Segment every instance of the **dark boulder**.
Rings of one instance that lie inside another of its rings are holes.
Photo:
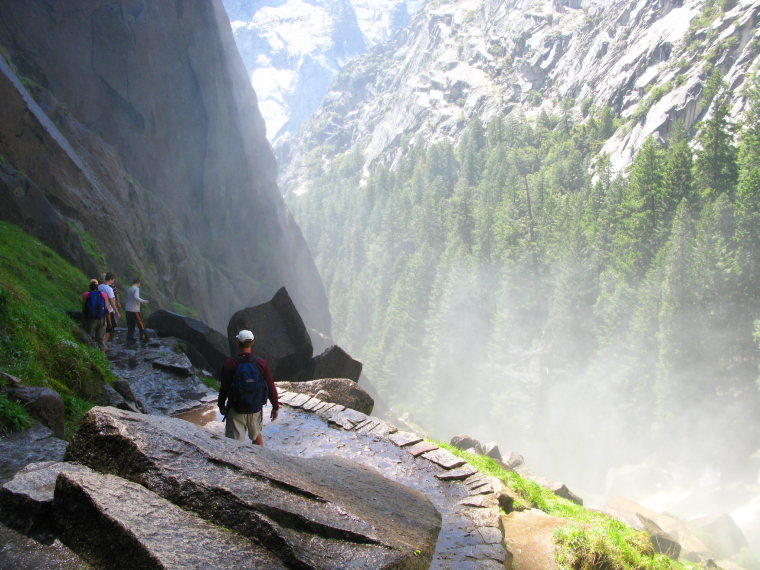
[[[144,407],[141,402],[140,403],[133,391],[129,382],[122,379],[114,381],[113,387],[123,398],[127,404],[137,410],[144,412]],[[124,409],[129,409],[122,406],[115,406]]]
[[[532,477],[533,481],[556,494],[558,496],[573,502],[579,505],[583,505],[583,499],[581,498],[573,492],[563,483],[551,480],[547,478],[539,477]]]
[[[22,386],[17,386],[6,391],[10,398],[23,404],[30,414],[52,430],[56,437],[63,438],[64,434],[64,403],[61,395],[49,388],[44,387]]]
[[[197,515],[187,512],[140,485],[112,475],[66,471],[58,477],[55,489],[54,512],[62,541],[87,560],[100,567],[118,570],[181,568],[192,569],[216,569],[233,567],[243,569],[270,568],[274,570],[286,567],[263,547],[250,540],[210,524]]]
[[[681,551],[681,546],[679,542],[661,528],[655,522],[641,514],[637,513],[637,516],[643,527],[644,531],[648,533],[652,545],[656,553],[665,555],[677,561]]]
[[[709,515],[690,520],[689,524],[716,556],[726,559],[737,554],[748,547],[747,539],[730,514],[725,513],[714,515]]]
[[[333,345],[317,356],[312,359],[304,375],[305,380],[309,380],[327,378],[346,378],[358,382],[362,369],[362,363],[354,359],[341,348],[337,345]]]
[[[465,450],[473,449],[477,451],[477,453],[482,454],[483,452],[483,446],[477,439],[465,434],[455,435],[455,436],[450,439],[450,444],[460,449]]]
[[[102,387],[100,395],[97,404],[105,406],[110,406],[125,410],[136,412],[145,412],[144,407],[137,401],[126,399],[119,391],[105,383]]]
[[[159,310],[152,313],[147,320],[147,326],[155,330],[160,337],[175,337],[188,343],[187,354],[194,366],[211,370],[217,375],[220,373],[223,363],[228,356],[228,342],[222,333],[210,327],[201,321],[196,319],[165,310]]]
[[[227,329],[229,348],[232,354],[237,354],[238,348],[236,336],[240,330],[251,330],[255,337],[254,353],[269,362],[275,380],[289,380],[301,377],[304,371],[308,370],[313,352],[313,346],[303,321],[284,286],[274,296],[270,301],[257,306],[244,309],[235,313],[230,320]]]
[[[524,457],[519,453],[512,451],[506,458],[502,460],[502,465],[508,469],[514,470],[519,467],[524,465]]]
[[[278,382],[277,386],[292,392],[307,394],[328,402],[340,404],[368,415],[372,413],[374,402],[371,396],[352,380],[341,378],[326,378],[322,379],[300,382]]]
[[[483,454],[493,459],[498,462],[502,462],[502,457],[498,445],[494,442],[490,442],[483,445]]]
[[[286,456],[276,451],[227,439],[181,420],[160,416],[134,414],[110,408],[92,408],[67,450],[66,460],[77,461],[99,471],[115,474],[140,484],[188,511],[196,512],[207,520],[247,537],[255,538],[289,567],[310,568],[428,568],[442,522],[440,516],[430,501],[419,492],[387,479],[375,471],[335,457],[306,458]],[[81,495],[82,491],[71,489],[70,493]]]

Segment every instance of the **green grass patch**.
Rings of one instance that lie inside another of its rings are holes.
[[[27,385],[51,387],[69,401],[67,408],[67,422],[76,423],[81,417],[81,409],[92,405],[91,401],[100,393],[103,383],[113,381],[115,377],[106,358],[99,350],[86,344],[81,337],[81,330],[65,312],[81,310],[81,296],[88,286],[88,278],[39,241],[12,224],[0,222],[0,369],[19,378]],[[0,422],[9,422],[17,427],[23,426],[12,422],[12,413],[0,410]],[[72,398],[77,398],[88,403],[77,402],[74,406]]]
[[[207,374],[208,371],[196,369],[196,373],[199,379],[210,388],[218,392],[221,386],[219,380],[212,375]]]
[[[568,523],[556,530],[554,537],[556,547],[555,558],[561,570],[696,570],[697,566],[682,563],[655,553],[647,534],[633,529],[624,524],[601,513],[593,511],[563,498],[510,470],[506,469],[491,458],[466,452],[448,444],[435,442],[439,446],[466,460],[484,474],[497,477],[521,499],[515,504],[515,509],[537,508],[552,516],[567,519]]]
[[[30,418],[24,407],[19,403],[9,400],[5,394],[0,393],[0,434],[6,435],[12,432],[16,432],[26,430],[30,425]]]

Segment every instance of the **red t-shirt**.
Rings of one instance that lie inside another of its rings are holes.
[[[243,352],[238,355],[238,359],[245,359],[249,360],[255,358],[256,363],[264,379],[267,383],[269,393],[268,398],[275,410],[279,409],[278,393],[268,362],[261,358],[256,357],[251,353]],[[235,358],[228,358],[225,362],[222,369],[220,380],[221,384],[218,399],[218,404],[220,408],[226,408],[227,400],[229,391],[238,362]]]

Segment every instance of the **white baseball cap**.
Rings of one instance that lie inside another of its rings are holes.
[[[241,330],[237,335],[236,337],[238,341],[242,343],[248,341],[253,341],[254,339],[254,334],[249,330]]]

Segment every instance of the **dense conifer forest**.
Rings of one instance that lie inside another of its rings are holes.
[[[604,141],[625,122],[607,109],[588,109],[586,118],[574,120],[567,114],[473,120],[459,143],[417,144],[391,167],[375,166],[366,182],[361,180],[363,158],[359,151],[341,158],[315,177],[310,191],[289,201],[312,249],[329,293],[336,339],[365,363],[365,373],[397,416],[405,412],[440,438],[463,432],[498,440],[503,447],[536,454],[532,459],[574,457],[564,465],[564,476],[604,475],[604,467],[654,458],[688,469],[695,465],[742,470],[760,445],[758,376],[760,311],[760,81],[747,96],[752,104],[742,127],[730,114],[718,76],[710,82],[711,106],[695,133],[674,125],[666,143],[646,141],[626,175],[613,177],[599,153]]]

